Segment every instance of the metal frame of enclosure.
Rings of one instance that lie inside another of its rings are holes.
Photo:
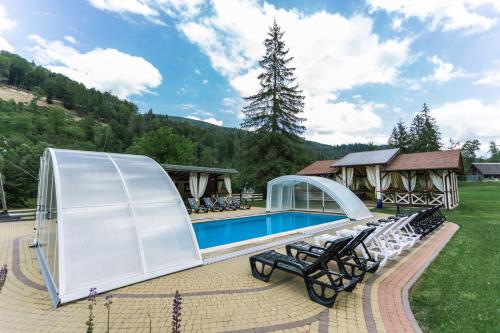
[[[317,211],[339,213],[345,213],[352,220],[360,220],[373,217],[372,213],[368,209],[362,201],[352,192],[346,187],[332,180],[326,178],[313,176],[288,175],[276,178],[268,182],[267,187],[267,197],[266,210],[270,212],[290,210],[296,210]]]
[[[182,200],[171,179],[161,166],[151,159],[144,156],[52,149],[48,148],[42,155],[39,176],[37,220],[34,242],[41,269],[54,306],[87,296],[91,288],[97,288],[98,293],[203,264],[202,258],[190,220]]]

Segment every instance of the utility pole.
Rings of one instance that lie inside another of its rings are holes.
[[[0,173],[0,195],[1,211],[6,212],[7,212],[7,208],[5,194],[3,186],[3,181],[1,171]]]

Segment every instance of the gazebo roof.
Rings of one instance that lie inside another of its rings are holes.
[[[463,171],[463,165],[460,150],[448,150],[446,151],[439,151],[415,153],[403,154],[398,155],[387,167],[385,171],[401,171],[424,170],[450,170]]]
[[[386,164],[390,163],[393,158],[399,153],[399,149],[396,148],[383,150],[361,152],[351,153],[336,161],[332,166],[337,167],[345,167],[367,165]]]
[[[335,163],[335,160],[321,160],[315,162],[301,170],[296,174],[301,175],[313,175],[332,174],[335,172],[335,168],[331,167],[333,166],[331,165]]]
[[[238,170],[230,168],[229,169],[221,168],[208,167],[192,166],[181,165],[165,164],[161,164],[165,171],[170,172],[180,172],[191,173],[189,172],[197,173],[220,174],[239,174]]]
[[[500,175],[500,163],[472,163],[473,166],[481,172],[481,174],[486,175]]]

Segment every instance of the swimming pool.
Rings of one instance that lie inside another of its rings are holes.
[[[339,215],[317,214],[298,212],[283,212],[245,217],[220,220],[206,222],[194,223],[193,226],[198,242],[200,249],[204,249],[270,235],[313,226],[344,219],[346,216]]]

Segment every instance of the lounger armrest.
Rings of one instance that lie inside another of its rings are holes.
[[[307,256],[311,256],[316,258],[320,256],[320,254],[309,251],[303,250],[297,250],[296,253],[296,255],[302,254],[306,254]],[[315,247],[317,248],[323,251],[324,251],[324,249],[320,247]]]
[[[297,268],[302,271],[305,269],[300,265],[296,263],[293,263],[293,262],[281,259],[277,258],[274,265],[276,267],[278,263],[283,263],[283,264],[292,266]]]

